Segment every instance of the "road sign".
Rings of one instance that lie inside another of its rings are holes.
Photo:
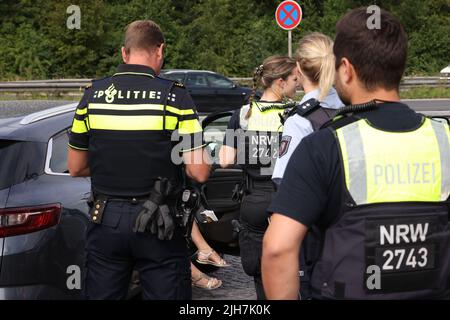
[[[302,19],[302,10],[300,6],[296,1],[292,1],[288,0],[289,1],[283,1],[278,7],[275,14],[276,20],[278,24],[282,29],[287,30],[292,30],[296,28],[300,23]]]

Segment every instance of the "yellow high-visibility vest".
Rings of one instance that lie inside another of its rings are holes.
[[[388,132],[374,127],[365,119],[359,120],[336,130],[340,148],[344,172],[346,188],[357,205],[391,202],[435,202],[446,201],[450,195],[450,132],[448,124],[435,120],[424,118],[423,122],[419,128],[413,131],[403,132]]]
[[[247,119],[245,119],[247,113],[249,109],[249,105],[243,106],[240,111],[240,125],[243,130],[250,131],[273,132],[283,132],[283,127],[280,123],[280,119],[279,114],[284,111],[282,103],[254,102],[252,106],[252,111],[251,116]],[[274,106],[271,109],[263,111],[259,108],[268,106]]]

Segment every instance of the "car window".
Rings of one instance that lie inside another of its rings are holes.
[[[184,83],[185,74],[183,73],[168,73],[166,74],[162,74],[161,77],[167,79],[175,81],[182,83]]]
[[[204,137],[206,145],[207,150],[216,165],[219,163],[219,151],[222,145],[229,121],[231,116],[226,116],[215,120],[208,124],[204,129]]]
[[[190,86],[201,87],[208,87],[208,83],[206,77],[206,75],[202,73],[189,73],[186,80],[186,86]]]
[[[233,88],[234,84],[232,81],[222,76],[217,75],[213,74],[208,74],[206,77],[211,87],[218,88],[228,89]]]
[[[41,174],[44,166],[45,152],[45,148],[46,144],[34,142],[7,140],[0,140],[0,190],[23,182],[27,180],[32,179]]]
[[[67,130],[58,134],[52,138],[52,148],[51,157],[49,165],[51,172],[56,173],[68,173],[67,162],[67,147],[69,140],[69,130]]]

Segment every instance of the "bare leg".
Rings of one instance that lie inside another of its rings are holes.
[[[218,279],[213,277],[209,277],[209,276],[201,272],[195,265],[191,263],[191,273],[192,285],[196,287],[211,290],[215,289],[221,286],[222,285],[222,281]]]
[[[203,237],[200,231],[196,222],[194,221],[193,225],[192,226],[191,237],[192,235],[192,240],[198,249],[198,250],[203,251],[207,251],[211,250],[211,248]]]
[[[228,266],[225,260],[216,252],[211,248],[202,235],[198,226],[196,222],[194,221],[192,228],[191,234],[192,240],[196,246],[198,250],[198,256],[197,258],[207,264],[213,264],[220,267],[224,267]]]

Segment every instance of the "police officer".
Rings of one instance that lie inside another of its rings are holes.
[[[407,35],[397,18],[385,11],[381,11],[381,29],[367,29],[367,7],[350,11],[337,23],[334,47],[337,75],[336,88],[344,103],[354,105],[343,109],[330,127],[305,137],[291,157],[278,193],[268,210],[274,213],[264,239],[262,264],[263,284],[269,299],[298,299],[298,254],[307,229],[317,225],[322,231],[323,240],[319,249],[312,276],[313,297],[321,299],[391,299],[438,298],[450,294],[450,252],[449,207],[450,183],[450,133],[448,123],[424,117],[400,102],[399,85],[405,68],[407,53]]]
[[[283,131],[280,147],[279,157],[275,164],[272,180],[279,185],[283,176],[286,167],[292,154],[303,138],[319,128],[331,118],[337,112],[336,110],[344,106],[333,86],[335,75],[335,60],[333,52],[333,41],[327,36],[320,33],[311,33],[300,40],[296,54],[297,66],[299,73],[299,84],[304,89],[305,94],[299,104],[291,113],[292,115],[285,121]]]
[[[235,163],[243,166],[246,176],[245,194],[241,203],[240,216],[241,229],[239,233],[239,240],[241,260],[245,272],[249,275],[254,277],[255,286],[258,299],[265,299],[261,280],[260,265],[263,236],[268,224],[266,211],[275,189],[271,179],[273,164],[277,157],[279,140],[282,129],[279,116],[284,112],[283,98],[294,98],[296,92],[298,77],[295,60],[287,57],[273,56],[265,60],[263,64],[256,69],[253,79],[253,92],[250,98],[250,102],[234,113],[229,122],[226,136],[220,152],[220,163],[222,168]],[[252,101],[259,82],[264,90],[260,101]]]
[[[280,144],[279,156],[275,164],[272,180],[279,186],[283,177],[285,169],[294,151],[304,137],[319,129],[335,115],[338,109],[344,106],[333,87],[335,76],[335,60],[333,52],[333,41],[327,36],[320,33],[312,33],[307,35],[300,40],[296,54],[297,66],[300,75],[299,82],[305,93],[300,103],[287,114],[287,120],[285,120],[282,138]],[[300,267],[301,295],[303,300],[311,298],[310,281],[310,262],[306,257],[306,252],[317,245],[316,231],[311,229],[303,244],[303,248],[300,260]]]
[[[178,147],[186,164],[186,175],[200,182],[206,181],[209,173],[209,166],[203,159],[202,129],[191,97],[182,85],[156,77],[163,63],[165,42],[163,34],[158,25],[151,20],[133,22],[127,27],[122,52],[124,64],[120,65],[113,76],[96,81],[87,89],[76,110],[69,143],[68,160],[69,171],[72,176],[91,176],[93,203],[90,222],[86,235],[86,271],[83,290],[87,299],[125,299],[133,269],[138,270],[144,299],[191,299],[190,266],[186,242],[173,218],[177,192],[182,181],[181,167],[171,155],[174,145]],[[154,216],[145,218],[143,203],[155,204]],[[181,148],[177,141],[171,141],[174,131],[182,138]]]

